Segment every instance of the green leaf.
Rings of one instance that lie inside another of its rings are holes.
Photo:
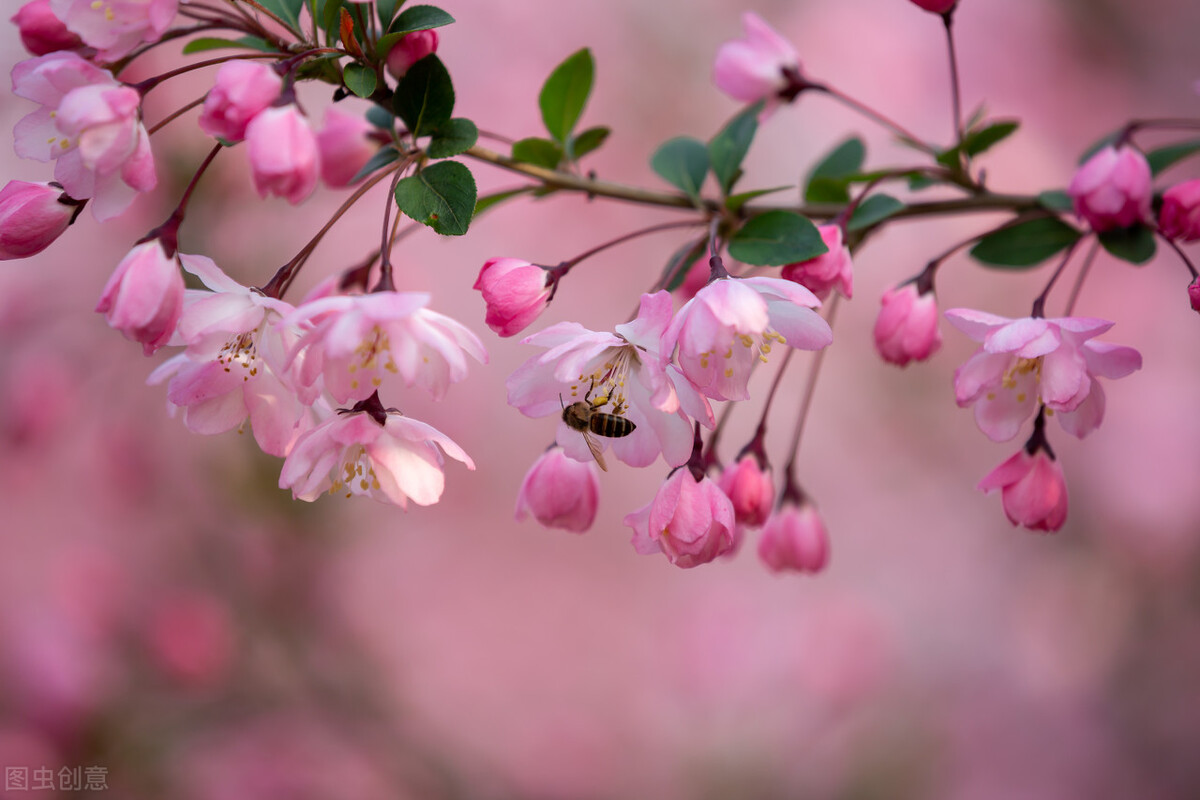
[[[570,56],[555,68],[544,84],[539,95],[539,104],[544,124],[551,137],[565,146],[586,104],[592,87],[594,74],[594,61],[589,49],[583,48]]]
[[[1014,268],[1032,267],[1072,245],[1082,237],[1081,232],[1056,217],[1043,217],[1006,226],[983,237],[970,251],[970,255],[986,265]]]
[[[477,218],[486,211],[510,199],[530,193],[535,189],[532,187],[522,187],[515,189],[501,191],[478,198],[475,206],[473,218]]]
[[[748,191],[728,196],[725,201],[725,208],[730,211],[736,213],[749,201],[758,197],[796,188],[790,185]]]
[[[848,177],[861,171],[865,158],[865,146],[862,140],[856,137],[851,137],[838,146],[818,164],[809,175],[805,193],[805,202],[845,202],[849,201]]]
[[[386,131],[393,131],[395,124],[395,116],[389,111],[381,106],[376,105],[372,105],[367,111],[365,115],[366,120],[371,124],[376,127]]]
[[[664,268],[662,277],[659,282],[666,280],[665,290],[674,291],[683,283],[696,260],[702,257],[707,249],[708,241],[707,236],[703,236],[698,239],[687,243],[673,253]]]
[[[400,155],[395,148],[390,146],[382,149],[370,158],[359,170],[349,183],[353,184],[367,177],[379,169],[397,160]]]
[[[454,118],[435,130],[426,150],[427,154],[432,158],[436,159],[447,158],[464,152],[474,145],[478,139],[478,129],[474,122],[465,118]]]
[[[467,232],[475,208],[477,196],[476,183],[469,169],[457,161],[440,161],[425,168],[416,174],[403,179],[396,186],[395,197],[398,208],[411,218],[431,227],[438,233],[444,235],[461,235]]]
[[[1200,150],[1200,139],[1194,139],[1189,141],[1162,147],[1147,153],[1146,156],[1151,168],[1152,174],[1156,176],[1175,163],[1191,156]]]
[[[376,0],[376,5],[378,17],[382,28],[386,31],[400,5],[405,1],[403,0]]]
[[[1038,194],[1038,203],[1043,207],[1050,210],[1060,212],[1069,212],[1073,211],[1073,202],[1070,196],[1064,190],[1046,190]]]
[[[741,173],[741,164],[757,131],[757,117],[763,107],[761,102],[751,106],[731,119],[708,143],[708,156],[719,185],[723,194],[728,194]]]
[[[420,5],[407,8],[391,22],[385,35],[380,37],[376,45],[376,55],[383,60],[395,44],[406,34],[422,30],[426,30],[447,25],[456,21],[451,15],[439,8],[427,5]]]
[[[512,157],[518,161],[544,167],[548,169],[556,169],[561,162],[564,156],[562,149],[557,143],[550,140],[536,137],[531,137],[514,142],[512,149]]]
[[[430,133],[449,121],[453,111],[455,95],[450,75],[436,54],[429,54],[414,64],[399,82],[393,100],[393,107],[399,117],[404,121],[414,138]]]
[[[958,164],[960,150],[964,150],[970,156],[975,156],[987,150],[1012,134],[1019,128],[1019,121],[1013,120],[1002,120],[993,123],[979,130],[969,131],[965,136],[962,145],[951,148],[937,155],[937,161],[946,167],[953,167]]]
[[[608,127],[599,126],[587,129],[572,137],[569,148],[576,160],[599,148],[612,132]]]
[[[347,89],[357,96],[363,98],[368,98],[374,93],[378,84],[378,77],[375,70],[356,63],[348,63],[343,70],[343,81]]]
[[[665,142],[656,150],[651,159],[651,166],[656,173],[665,180],[683,191],[695,200],[699,200],[701,187],[709,167],[707,146],[697,140],[687,137],[676,137]]]
[[[829,251],[815,225],[805,217],[791,211],[778,210],[767,212],[751,219],[730,238],[729,253],[738,260],[746,264],[761,266],[780,266],[813,258]]]
[[[1119,259],[1138,265],[1146,264],[1156,253],[1156,244],[1153,230],[1146,225],[1137,224],[1132,227],[1109,230],[1099,234],[1099,241],[1108,252]]]
[[[300,12],[304,4],[304,0],[257,0],[261,6],[278,17],[298,33],[300,29]]]
[[[233,48],[259,50],[267,52],[277,52],[275,48],[264,40],[257,37],[244,36],[234,40],[212,37],[203,37],[192,40],[186,44],[182,51],[184,55],[225,48]]]
[[[870,227],[895,214],[904,208],[905,204],[896,198],[884,193],[877,193],[868,197],[858,205],[847,225],[847,231],[852,232],[862,230]]]
[[[332,46],[340,41],[340,10],[343,4],[342,0],[317,0],[315,16],[321,28],[326,34],[326,42]]]

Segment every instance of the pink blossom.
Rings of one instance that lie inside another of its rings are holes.
[[[828,324],[812,309],[821,303],[809,290],[791,281],[765,277],[717,279],[709,283],[680,309],[663,335],[661,350],[667,356],[678,346],[678,362],[684,374],[708,397],[719,400],[740,400],[749,398],[747,386],[752,367],[760,361],[765,362],[774,342],[809,351],[823,348],[832,342],[832,332]]]
[[[1064,429],[1080,439],[1100,425],[1104,411],[1104,393],[1095,377],[1119,378],[1141,368],[1141,356],[1134,348],[1087,341],[1111,328],[1114,323],[1098,319],[1074,317],[1048,319],[1030,317],[1014,320],[968,309],[955,309],[945,312],[949,322],[983,346],[955,374],[956,401],[960,407],[975,406],[975,420],[982,431],[995,442],[1013,438],[1040,403],[1052,411]]]
[[[1200,278],[1196,278],[1188,285],[1188,294],[1190,303],[1193,310],[1200,312]]]
[[[661,335],[670,320],[672,304],[669,292],[642,295],[637,319],[616,327],[613,333],[591,331],[574,322],[559,323],[522,341],[547,350],[524,363],[507,379],[508,402],[528,417],[561,416],[563,405],[587,399],[597,412],[621,415],[636,425],[632,434],[618,439],[596,438],[601,447],[610,443],[617,458],[635,468],[651,464],[660,453],[672,467],[686,462],[692,452],[694,419],[711,428],[714,422],[708,402],[659,349]],[[560,420],[556,439],[571,458],[588,461],[591,457],[583,437]]]
[[[1194,241],[1200,238],[1200,179],[1194,179],[1170,187],[1163,195],[1163,202],[1159,218],[1159,228],[1161,233],[1168,238],[1184,241]]]
[[[254,116],[246,129],[248,152],[255,189],[262,198],[271,195],[283,197],[293,205],[300,203],[310,195],[315,188],[320,170],[320,157],[316,137],[303,114],[295,104],[269,108]]]
[[[877,351],[885,361],[903,367],[911,361],[925,361],[941,347],[942,339],[938,325],[938,312],[935,295],[932,290],[922,293],[914,281],[886,291],[880,300],[882,306],[874,327],[874,340]]]
[[[836,288],[840,294],[848,299],[852,297],[852,262],[849,250],[843,243],[843,230],[839,224],[819,225],[819,231],[828,251],[812,259],[783,266],[781,278],[795,282],[809,289],[821,300],[826,299],[831,291]]]
[[[1127,227],[1150,218],[1151,185],[1152,177],[1148,162],[1142,153],[1130,145],[1123,145],[1119,148],[1108,145],[1098,151],[1077,170],[1067,190],[1072,199],[1076,213],[1098,232],[1121,227]]]
[[[775,499],[775,490],[770,471],[760,467],[757,457],[751,454],[747,454],[740,457],[736,463],[722,472],[717,484],[732,502],[737,523],[749,527],[761,527],[770,515]]]
[[[406,73],[411,66],[424,57],[437,51],[439,40],[438,34],[435,30],[427,29],[406,34],[397,41],[388,53],[386,61],[386,68],[391,75],[398,80]]]
[[[326,111],[323,128],[317,135],[322,180],[330,187],[344,187],[349,185],[360,170],[379,149],[379,145],[369,136],[376,129],[361,116],[345,112],[332,106]]]
[[[380,419],[365,411],[346,412],[342,410],[301,436],[283,464],[279,484],[280,488],[291,490],[295,498],[311,502],[324,492],[362,495],[406,509],[409,500],[424,507],[439,501],[444,488],[443,452],[474,470],[474,463],[455,442],[432,426],[394,411],[381,412]]]
[[[98,50],[98,59],[103,62],[114,62],[127,55],[141,43],[158,41],[175,18],[179,0],[50,0],[55,15],[64,22],[67,28],[81,37],[86,44]]]
[[[940,15],[945,14],[956,7],[958,0],[912,0],[913,3],[926,10]]]
[[[44,250],[67,229],[79,205],[67,198],[62,190],[47,183],[34,183],[13,180],[8,182],[0,192],[0,260],[8,260],[26,258]]]
[[[249,419],[256,442],[268,454],[285,457],[299,435],[314,424],[309,406],[317,400],[316,391],[300,391],[287,357],[300,336],[298,328],[281,323],[295,309],[288,303],[268,297],[227,277],[212,260],[202,256],[180,255],[184,267],[202,281],[211,291],[188,290],[186,307],[178,324],[178,343],[187,346],[186,352],[166,361],[152,373],[147,382],[155,385],[168,379],[167,396],[171,407],[184,409],[184,424],[194,433],[213,435],[238,428]]]
[[[682,568],[689,568],[710,562],[719,556],[733,551],[738,543],[733,505],[727,496],[707,476],[698,481],[686,467],[677,470],[661,485],[652,502],[647,506],[626,516],[623,523],[633,529],[632,545],[640,554],[664,553],[672,564]]]
[[[1068,504],[1067,491],[1061,466],[1042,449],[1032,455],[1023,448],[980,481],[978,489],[989,493],[997,489],[1001,490],[1004,511],[1011,523],[1031,529],[1051,532],[1059,530],[1066,519]]]
[[[72,33],[54,13],[49,0],[32,0],[21,7],[11,20],[18,28],[23,45],[31,54],[38,56],[61,50],[72,50],[83,46],[83,42],[76,34]]]
[[[461,381],[467,376],[467,354],[481,363],[487,363],[487,353],[478,337],[459,322],[425,307],[430,300],[429,294],[386,291],[354,296],[338,295],[303,304],[283,322],[308,327],[292,354],[304,354],[298,377],[303,386],[313,386],[319,378],[338,403],[364,400],[380,387],[387,374],[397,374],[407,386],[419,386],[440,400],[450,383]]]
[[[714,62],[713,79],[718,89],[734,99],[745,103],[766,102],[763,114],[769,114],[779,104],[781,93],[786,93],[795,78],[799,77],[800,67],[797,53],[791,43],[781,36],[756,14],[748,12],[741,16],[745,33],[743,38],[725,42],[719,48]]]
[[[593,461],[583,462],[568,457],[560,447],[552,447],[540,456],[527,473],[520,488],[515,514],[516,520],[522,520],[531,515],[544,526],[582,533],[590,528],[596,516],[599,493],[599,469]]]
[[[199,120],[199,127],[207,134],[231,143],[240,142],[245,138],[248,125],[256,116],[266,110],[279,96],[282,89],[282,79],[273,67],[257,61],[235,60],[223,64],[216,74],[213,88],[207,94]]]
[[[135,246],[121,261],[105,286],[95,310],[105,314],[109,326],[118,330],[129,339],[143,343],[145,355],[149,356],[168,341],[174,332],[183,307],[184,285],[177,258],[167,255],[161,240],[155,239]]]
[[[473,287],[480,291],[487,306],[485,321],[489,328],[502,337],[513,336],[528,327],[542,312],[548,303],[552,289],[549,270],[524,260],[512,258],[492,258],[485,262]]]
[[[13,93],[44,106],[21,119],[14,130],[17,155],[42,161],[56,160],[54,176],[70,196],[79,199],[92,198],[92,214],[100,222],[124,213],[139,192],[151,191],[157,182],[148,136],[140,118],[140,95],[134,90],[116,81],[110,73],[93,65],[71,51],[61,51],[21,62],[13,68]]]
[[[767,519],[759,539],[758,554],[763,563],[773,572],[781,572],[789,570],[812,573],[820,572],[828,562],[830,551],[829,538],[823,523],[816,509],[810,502],[804,501],[798,505],[788,502]]]

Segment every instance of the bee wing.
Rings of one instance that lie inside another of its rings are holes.
[[[590,433],[586,430],[582,432],[585,441],[591,454],[603,472],[608,470],[603,456],[603,451],[601,447]]]

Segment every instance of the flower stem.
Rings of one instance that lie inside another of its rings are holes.
[[[829,348],[825,347],[816,352],[808,374],[805,390],[789,450],[790,454],[789,459],[785,467],[785,476],[786,485],[794,484],[794,478],[795,466],[806,420],[812,403],[819,374],[826,354]],[[834,295],[827,306],[828,310],[826,321],[832,328],[839,303],[840,296]]]
[[[955,143],[961,146],[965,137],[962,112],[960,82],[955,42],[953,30],[953,9],[943,14],[943,19],[947,42],[952,95],[952,109],[954,124]],[[964,148],[960,147],[959,154],[962,171],[967,174],[969,166],[969,157]]]
[[[1068,247],[1062,259],[1043,290],[1033,302],[1031,312],[1031,316],[1035,318],[1040,318],[1044,317],[1045,303],[1049,293],[1059,277],[1064,270],[1078,244],[1078,240]]]
[[[1096,240],[1086,255],[1073,287],[1066,306],[1063,315],[1067,317],[1071,316],[1085,280],[1089,272],[1100,246],[1099,240]]]
[[[893,120],[875,109],[842,92],[835,87],[823,84],[813,84],[811,88],[824,92],[844,105],[876,122],[891,131],[899,138],[928,154],[936,156],[939,151]]]
[[[1160,233],[1159,236],[1175,251],[1189,271],[1193,279],[1197,279],[1198,275],[1197,270],[1189,258],[1174,240]]]

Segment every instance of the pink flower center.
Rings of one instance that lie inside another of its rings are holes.
[[[392,357],[389,336],[376,325],[367,339],[363,339],[355,350],[356,358],[349,361],[348,370],[352,375],[359,370],[374,372],[378,370],[383,358],[382,368],[394,374],[398,373],[398,368]],[[372,375],[371,382],[373,387],[378,388],[382,383],[382,379],[377,375]],[[353,389],[358,389],[360,385],[359,380],[355,379],[350,382]],[[428,362],[427,355],[424,360]]]
[[[576,383],[571,385],[571,398],[577,398],[580,387],[586,385],[585,397],[595,411],[607,405],[611,405],[611,414],[623,415],[629,406],[624,390],[626,378],[631,360],[640,362],[636,352],[636,347],[631,344],[606,351],[609,357],[601,363],[589,374],[580,374]]]
[[[259,328],[243,333],[227,341],[221,349],[217,357],[218,363],[224,364],[224,372],[231,372],[234,364],[244,370],[243,380],[247,381],[258,374],[258,360],[256,338]]]
[[[329,490],[330,495],[345,490],[345,497],[350,498],[356,495],[368,495],[373,491],[381,490],[381,486],[374,471],[373,464],[362,445],[357,445],[347,450],[341,469],[341,476],[333,481]]]
[[[734,358],[734,348],[739,342],[743,347],[752,352],[757,359],[763,363],[767,363],[772,349],[772,342],[786,344],[786,339],[779,333],[766,329],[762,334],[756,337],[746,334],[737,334],[730,346],[722,356],[723,359],[730,360]],[[703,370],[709,367],[709,359],[715,357],[715,351],[707,351],[699,354],[700,366]],[[732,377],[734,373],[733,367],[727,366],[724,372],[726,378]]]

